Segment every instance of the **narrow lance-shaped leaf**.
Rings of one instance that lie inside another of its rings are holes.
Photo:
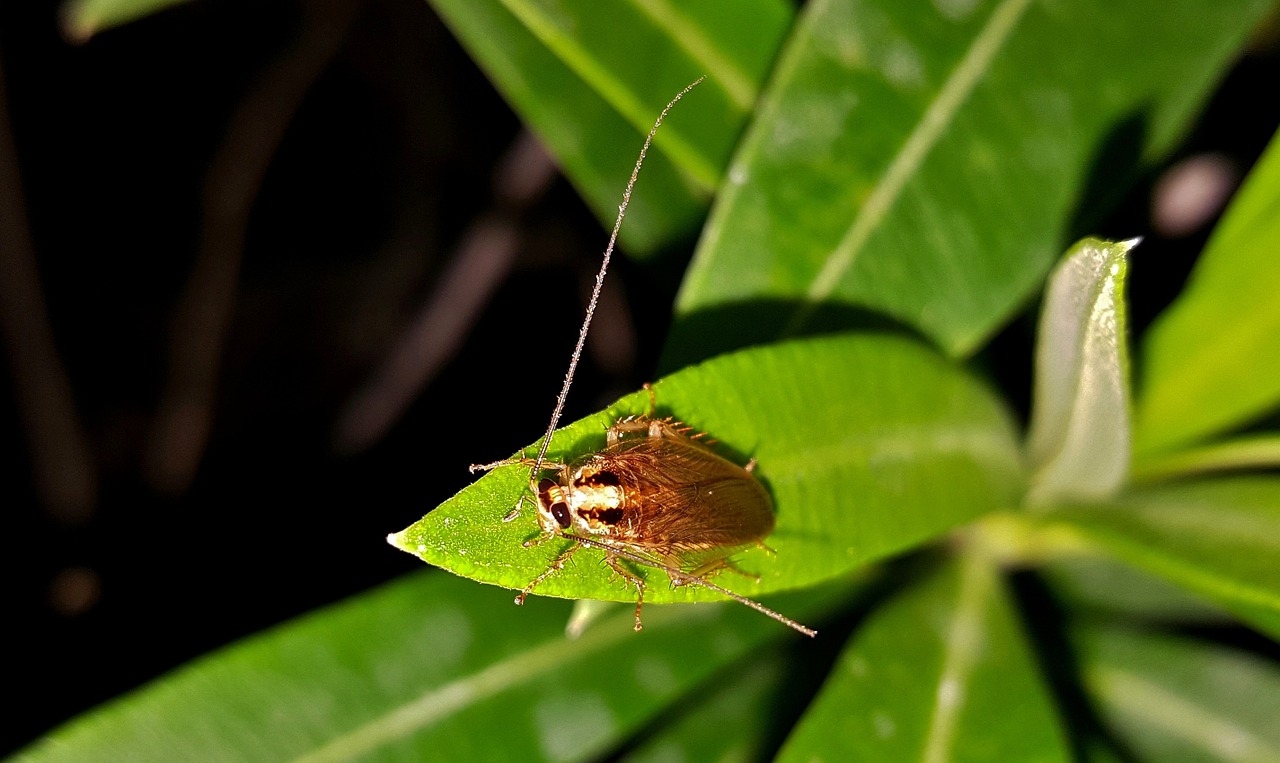
[[[669,376],[654,385],[659,415],[672,415],[715,438],[725,453],[758,458],[756,473],[773,496],[777,529],[765,540],[771,550],[750,547],[733,556],[738,567],[761,578],[758,583],[729,573],[715,582],[747,595],[811,585],[926,540],[991,510],[1011,505],[1021,489],[1020,467],[1010,421],[1000,403],[968,374],[915,341],[892,335],[869,334],[796,341],[729,354]],[[394,544],[428,562],[479,581],[517,589],[525,586],[570,544],[560,539],[525,549],[521,543],[540,534],[531,507],[515,522],[500,521],[528,488],[528,467],[508,466],[493,471],[391,539]],[[572,565],[546,579],[536,592],[553,596],[628,601],[635,597],[600,564],[597,549],[579,551]],[[648,396],[642,392],[624,398],[608,410],[557,431],[547,456],[555,460],[571,460],[603,448],[605,429],[620,417],[647,412]],[[646,601],[704,601],[722,596],[691,585],[671,589],[655,570],[639,570],[650,578]]]
[[[1224,609],[1172,582],[1117,559],[1112,555],[1095,549],[1091,554],[1088,550],[1078,550],[1056,557],[1037,567],[1037,575],[1048,583],[1058,600],[1076,616],[1140,618],[1150,622],[1223,626],[1232,623],[1234,618]]]
[[[1128,253],[1137,240],[1115,243],[1089,238],[1075,245],[1050,277],[1040,321],[1036,350],[1034,402],[1027,445],[1033,477],[1028,503],[1041,505],[1068,500],[1098,500],[1114,494],[1126,481],[1131,451],[1128,364],[1124,291]]]
[[[1181,585],[1217,603],[1274,638],[1280,639],[1280,542],[1280,479],[1273,477],[1247,477],[1172,484],[1126,494],[1106,505],[1064,509],[1053,514],[1054,525],[1135,565]]]
[[[797,676],[798,659],[808,659],[804,652],[796,653],[796,649],[807,650],[810,643],[778,642],[755,652],[724,670],[695,695],[686,697],[672,722],[647,734],[638,746],[622,758],[627,763],[662,763],[666,761],[717,761],[721,763],[747,763],[769,759],[804,709],[799,699],[809,700],[823,675],[806,671]],[[848,598],[840,616],[845,619],[879,601],[884,579],[894,575],[883,567],[876,567],[873,575],[855,576],[857,593]]]
[[[822,0],[807,4],[729,171],[681,292],[667,365],[672,368],[716,352],[805,330],[847,326],[866,309],[911,325],[953,354],[968,354],[1031,295],[1064,245],[1142,165],[1171,148],[1215,79],[1271,4],[1265,0],[1109,3],[1096,0],[1072,1],[1069,14],[1054,4],[1020,0],[979,0],[964,3]],[[760,321],[762,302],[776,312]]]
[[[622,758],[625,763],[664,763],[668,761],[714,761],[728,763],[765,760],[768,751],[766,743],[777,720],[780,688],[786,686],[788,663],[785,652],[779,649],[754,654],[743,661],[729,667],[714,679],[699,696],[690,697],[670,723],[645,736],[640,745]]]
[[[592,0],[430,0],[432,5],[519,114],[553,152],[570,180],[603,222],[611,224],[641,141],[669,97],[701,75],[708,79],[682,103],[657,136],[620,235],[629,251],[640,255],[689,232],[698,226],[794,13],[783,0],[716,0],[712,2],[682,3],[625,0],[603,3]]]
[[[919,584],[913,585],[877,612],[856,632],[822,690],[781,751],[781,761],[923,761],[982,760],[1067,761],[1070,756],[1054,708],[998,573],[988,560],[969,554]]]
[[[503,761],[518,760],[594,760],[622,742],[673,700],[786,630],[744,608],[726,605],[652,608],[644,634],[631,631],[629,612],[619,611],[573,642],[562,636],[569,605],[559,601],[540,608],[515,608],[506,594],[442,574],[416,576],[308,616],[208,656],[55,731],[19,756],[32,763],[63,761],[345,761],[358,759]],[[850,594],[847,585],[782,596],[775,604],[807,619],[820,618]]]
[[[1280,340],[1280,266],[1280,138],[1273,139],[1207,244],[1182,294],[1155,323],[1143,342],[1144,383],[1137,405],[1137,447],[1146,453],[1167,450],[1248,422],[1280,405]]]
[[[1280,759],[1280,672],[1274,662],[1217,645],[1148,632],[1096,627],[1079,629],[1074,636],[1084,681],[1109,727],[1140,760],[1162,761],[1263,763]]]

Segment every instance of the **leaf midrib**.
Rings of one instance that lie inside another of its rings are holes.
[[[527,0],[500,0],[503,6],[525,26],[549,51],[587,84],[591,90],[642,135],[647,135],[657,113],[652,104],[645,104],[635,97],[631,89],[611,71],[600,65],[591,51],[569,35],[564,35],[542,11]],[[729,96],[734,108],[745,113],[755,99],[756,91],[749,78],[730,64],[727,57],[718,53],[711,42],[690,33],[670,29],[667,25],[670,18],[641,7],[642,12],[671,35],[669,39],[684,49],[691,57],[702,62]],[[672,160],[695,186],[697,193],[710,194],[719,183],[721,170],[710,163],[702,153],[686,139],[677,127],[669,126],[655,138],[655,146]],[[742,84],[744,80],[752,90],[744,95]]]
[[[1280,748],[1272,747],[1246,729],[1209,709],[1135,674],[1114,666],[1098,664],[1087,671],[1093,685],[1119,707],[1119,711],[1163,731],[1173,737],[1224,759],[1243,760],[1280,760]]]
[[[529,649],[517,653],[470,674],[429,690],[415,698],[391,707],[357,727],[335,737],[316,749],[295,757],[295,763],[320,763],[355,759],[386,745],[408,738],[449,715],[551,671],[562,665],[565,657],[565,639],[556,635]],[[598,623],[572,644],[576,660],[605,650],[634,635],[625,623],[627,616],[620,615]],[[684,611],[676,612],[660,610],[645,615],[650,626],[668,618],[698,616],[696,612]]]
[[[852,266],[935,144],[941,137],[1011,34],[1031,0],[1004,0],[996,8],[927,108],[858,211],[843,237],[807,288],[805,301],[792,315],[781,336],[793,335],[806,323],[816,307],[828,298]]]

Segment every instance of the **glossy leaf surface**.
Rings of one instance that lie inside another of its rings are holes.
[[[1028,502],[1035,504],[1050,504],[1067,500],[1098,500],[1114,494],[1127,480],[1131,449],[1127,321],[1124,292],[1128,253],[1137,241],[1113,243],[1091,238],[1075,244],[1050,277],[1040,321],[1036,351],[1034,403],[1027,445],[1033,477]]]
[[[806,5],[732,165],[681,291],[668,368],[718,351],[809,329],[849,323],[842,310],[868,310],[915,327],[952,354],[968,354],[1037,289],[1044,273],[1080,227],[1137,167],[1169,149],[1236,48],[1271,4],[1259,0],[1104,3],[1099,0],[1071,3],[1070,9],[1023,0],[948,3],[827,0]],[[778,308],[769,321],[745,321],[763,301]]]
[[[762,578],[758,583],[727,573],[715,582],[747,595],[810,585],[927,540],[991,510],[1012,505],[1021,489],[1020,468],[1011,424],[999,403],[973,378],[917,342],[890,334],[867,334],[796,341],[729,354],[674,374],[655,384],[658,414],[675,416],[716,439],[723,452],[758,458],[757,472],[774,499],[777,529],[765,541],[776,553],[752,547],[733,556],[739,567]],[[521,544],[539,533],[532,507],[510,524],[500,521],[527,488],[528,467],[509,466],[494,470],[391,540],[398,547],[465,577],[511,588],[523,588],[570,542],[557,539],[531,549]],[[536,591],[551,596],[631,600],[635,597],[599,563],[600,551],[584,548],[566,569],[548,578]],[[648,396],[637,392],[603,412],[557,431],[547,456],[571,460],[602,448],[605,429],[621,416],[646,412]],[[668,588],[664,572],[641,570],[650,579],[646,601],[708,600],[722,596],[694,586]]]

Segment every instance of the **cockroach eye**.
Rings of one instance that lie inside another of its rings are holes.
[[[553,517],[560,527],[566,529],[570,526],[571,521],[568,509],[564,502],[557,502],[551,506],[550,510]]]

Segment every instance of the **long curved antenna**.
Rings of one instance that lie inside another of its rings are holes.
[[[604,282],[605,277],[626,211],[643,162],[660,126],[670,110],[695,87],[706,79],[704,75],[688,85],[672,98],[660,113],[645,140],[625,189],[614,226],[612,230],[586,311],[585,317],[552,415],[530,474],[530,484],[534,484],[548,449],[551,436],[560,420],[567,395],[574,377]],[[515,509],[503,518],[506,523],[518,516],[524,500],[523,494]]]

